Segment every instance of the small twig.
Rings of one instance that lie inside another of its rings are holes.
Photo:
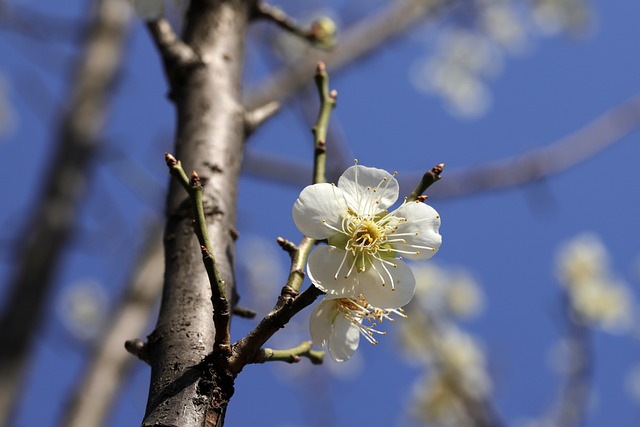
[[[289,363],[298,363],[302,357],[306,357],[310,360],[312,364],[323,364],[324,352],[312,350],[312,341],[305,341],[298,346],[287,350],[276,350],[269,348],[260,349],[253,362],[257,364],[274,361],[281,361]]]
[[[324,62],[319,62],[316,69],[315,80],[320,99],[320,109],[316,123],[312,129],[314,137],[314,160],[313,183],[322,183],[326,182],[326,136],[331,112],[336,104],[337,93],[335,90],[329,91],[329,79]]]
[[[257,314],[257,312],[251,309],[237,305],[233,307],[232,314],[237,316],[240,317],[250,319],[254,318]]]
[[[281,103],[277,101],[272,101],[249,111],[245,112],[244,118],[245,132],[247,136],[251,134],[259,127],[280,111],[281,107]]]
[[[267,19],[273,22],[281,28],[290,33],[307,41],[317,47],[325,49],[331,49],[336,45],[335,39],[336,27],[334,22],[328,18],[322,18],[313,22],[307,29],[296,22],[291,18],[280,8],[270,5],[263,1],[257,1],[255,11],[255,17],[260,18]]]
[[[136,338],[136,339],[127,340],[124,345],[126,350],[131,354],[135,356],[145,363],[150,364],[150,362],[147,344],[141,340]]]
[[[209,240],[202,197],[203,189],[197,172],[193,170],[191,179],[188,179],[179,161],[169,153],[165,153],[165,160],[172,176],[174,176],[190,195],[195,216],[194,230],[200,244],[203,262],[209,278],[212,294],[211,298],[213,306],[213,318],[216,329],[215,336],[215,345],[219,348],[228,348],[230,344],[230,310],[226,295],[226,285],[219,272],[213,253],[211,244]]]
[[[408,197],[406,197],[406,201],[417,201],[415,200],[423,201],[427,198],[421,195],[434,183],[441,179],[440,173],[441,174],[445,165],[442,163],[435,166],[429,171],[424,174],[420,182]]]
[[[279,236],[276,240],[278,244],[283,250],[289,254],[292,259],[292,261],[294,257],[296,252],[297,252],[298,248],[294,243]]]
[[[233,355],[230,364],[233,370],[239,372],[246,363],[251,363],[259,357],[268,356],[259,348],[297,313],[314,302],[323,292],[313,285],[308,288],[301,295],[299,292],[305,276],[304,269],[309,253],[317,241],[305,235],[297,247],[291,242],[279,237],[276,242],[291,256],[291,266],[287,281],[283,287],[279,298],[275,306],[250,333],[233,345]],[[325,140],[331,112],[335,106],[337,94],[334,90],[329,93],[329,81],[325,66],[321,61],[317,66],[315,79],[320,97],[321,105],[317,121],[313,129],[315,149],[314,154],[314,165],[313,184],[326,183],[326,151]]]
[[[198,54],[188,45],[178,38],[167,18],[162,17],[146,23],[149,32],[162,58],[164,70],[170,85],[174,84],[176,78],[180,72],[185,70],[202,64],[202,60]]]

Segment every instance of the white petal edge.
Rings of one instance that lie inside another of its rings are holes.
[[[307,268],[308,275],[313,284],[321,290],[334,296],[357,296],[355,290],[357,282],[355,271],[347,278],[344,277],[350,268],[350,263],[353,259],[353,255],[344,251],[331,246],[319,246],[313,250],[308,259]],[[342,263],[346,255],[347,259]],[[338,273],[336,278],[336,271]]]
[[[331,320],[333,303],[325,299],[324,299],[318,303],[312,312],[310,317],[309,328],[310,335],[313,342],[316,346],[322,347],[326,345],[329,339],[331,332]]]
[[[392,243],[393,248],[403,251],[399,255],[405,258],[415,261],[425,260],[431,258],[437,251],[440,247],[442,242],[442,237],[439,233],[439,229],[441,222],[439,214],[432,207],[421,202],[408,202],[399,207],[393,214],[398,217],[403,217],[408,220],[399,224],[395,234],[401,235],[405,239],[407,243]]]
[[[360,214],[374,214],[378,211],[384,210],[394,204],[398,198],[399,192],[399,185],[395,177],[385,170],[357,165],[348,168],[339,179],[337,187],[344,191],[345,197],[348,201],[350,207]],[[374,199],[380,200],[378,204],[373,203]]]
[[[358,274],[358,290],[372,306],[383,309],[394,309],[399,308],[407,304],[412,298],[415,292],[416,285],[415,278],[412,271],[406,263],[399,259],[392,260],[396,267],[387,265],[383,266],[381,261],[375,260],[372,267],[366,270],[368,271]],[[386,271],[388,271],[394,282],[393,290],[389,282],[382,286],[380,277],[377,272],[381,273],[385,278],[388,277]]]
[[[301,192],[292,209],[292,216],[297,227],[303,234],[312,238],[322,240],[330,237],[338,232],[330,227],[341,229],[342,221],[342,215],[346,213],[346,204],[341,190],[330,184],[323,183],[306,186]]]
[[[353,355],[359,344],[360,334],[359,329],[342,315],[340,313],[336,318],[333,324],[329,341],[328,348],[330,355],[335,362],[342,362],[347,360]]]

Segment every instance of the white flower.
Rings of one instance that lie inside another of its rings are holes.
[[[393,212],[387,210],[398,198],[399,186],[395,177],[383,170],[356,165],[346,169],[336,185],[324,183],[311,185],[303,189],[293,207],[293,218],[299,230],[309,237],[320,240],[327,239],[329,245],[316,248],[309,257],[307,269],[313,284],[334,298],[342,296],[351,297],[362,295],[371,306],[384,308],[398,308],[409,302],[415,290],[415,279],[409,267],[399,257],[415,260],[425,260],[434,255],[441,243],[441,237],[439,233],[440,217],[434,209],[421,202],[406,202]]]
[[[311,315],[310,322],[310,332],[313,342],[320,347],[328,346],[328,350],[332,359],[337,362],[347,361],[353,354],[359,345],[360,335],[364,336],[371,344],[377,344],[374,334],[387,334],[376,329],[377,323],[386,319],[392,322],[395,320],[389,316],[395,314],[405,318],[400,309],[380,309],[369,304],[363,296],[334,298],[329,295],[322,300],[315,308]]]

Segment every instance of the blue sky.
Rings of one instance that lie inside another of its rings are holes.
[[[443,175],[487,162],[516,156],[534,148],[548,146],[640,92],[640,56],[635,41],[640,39],[640,3],[631,0],[593,3],[597,22],[587,35],[580,38],[535,36],[528,54],[505,56],[502,72],[487,81],[493,102],[481,118],[460,120],[447,112],[441,99],[417,91],[411,84],[408,71],[417,60],[431,53],[436,30],[421,28],[345,71],[332,75],[331,86],[340,92],[334,116],[353,155],[363,164],[404,173],[425,170],[442,161],[447,165]],[[560,292],[554,273],[554,258],[560,244],[586,230],[596,233],[611,252],[612,268],[638,296],[639,227],[640,207],[636,172],[640,138],[636,131],[612,147],[558,176],[520,188],[453,199],[429,199],[442,216],[443,247],[433,261],[446,266],[465,266],[480,282],[488,304],[483,315],[462,325],[483,343],[494,380],[496,407],[509,422],[543,414],[555,397],[560,380],[547,363],[547,353],[560,336]],[[132,248],[140,244],[140,227],[161,212],[166,181],[162,152],[170,150],[174,118],[158,60],[142,24],[134,24],[124,70],[105,132],[107,144],[99,166],[92,178],[91,195],[83,208],[82,230],[57,277],[53,306],[71,285],[89,277],[101,283],[112,302],[121,291],[131,263]],[[349,376],[333,375],[324,367],[294,366],[250,366],[239,376],[226,424],[241,426],[260,421],[269,426],[301,426],[310,412],[329,408],[339,425],[399,425],[419,369],[405,365],[400,352],[392,329],[376,348],[363,345],[357,359],[342,369],[356,372]],[[56,44],[49,53],[46,46],[3,31],[0,40],[6,53],[0,64],[8,94],[17,118],[14,131],[4,136],[0,146],[6,160],[0,194],[5,203],[0,207],[3,242],[10,242],[41,185],[40,174],[52,144],[48,131],[60,113],[56,107],[40,114],[34,102],[55,106],[63,100],[69,71],[62,60],[73,56],[73,51]],[[54,307],[38,336],[37,352],[18,426],[55,425],[67,394],[80,372],[87,346],[71,337]],[[586,426],[629,426],[638,424],[638,407],[624,390],[624,380],[640,356],[637,330],[626,335],[594,334],[595,398]],[[296,241],[300,238],[289,213],[300,189],[272,184],[247,176],[241,180],[239,213],[240,257],[246,241],[258,237],[274,242],[278,235]],[[249,148],[311,165],[311,134],[297,111],[287,110],[254,135]],[[140,363],[115,411],[110,426],[137,425],[143,414],[148,384],[148,369]],[[52,96],[45,96],[25,83],[39,74]],[[5,283],[10,266],[10,248],[7,244],[2,252],[1,277]],[[251,321],[236,318],[234,338],[251,327]],[[71,2],[61,2],[70,17],[82,12]],[[260,57],[251,56],[248,64],[263,67]],[[44,63],[51,64],[52,72],[37,71]],[[304,332],[307,311],[297,321]],[[11,177],[22,177],[22,188],[17,187]],[[26,410],[37,402],[39,412]],[[285,269],[286,256],[278,258]]]

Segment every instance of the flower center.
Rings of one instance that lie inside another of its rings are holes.
[[[371,220],[364,220],[354,234],[350,247],[362,250],[375,251],[378,249],[377,243],[384,238],[385,234],[375,222]]]
[[[379,342],[374,338],[374,334],[386,335],[386,332],[376,329],[377,322],[381,322],[385,319],[393,323],[396,320],[390,316],[393,314],[406,318],[407,316],[403,314],[402,309],[382,309],[372,306],[361,294],[356,298],[340,298],[335,300],[337,312],[342,315],[353,324],[357,327],[361,335],[365,337],[370,343],[375,345]],[[364,320],[368,324],[363,324]]]

